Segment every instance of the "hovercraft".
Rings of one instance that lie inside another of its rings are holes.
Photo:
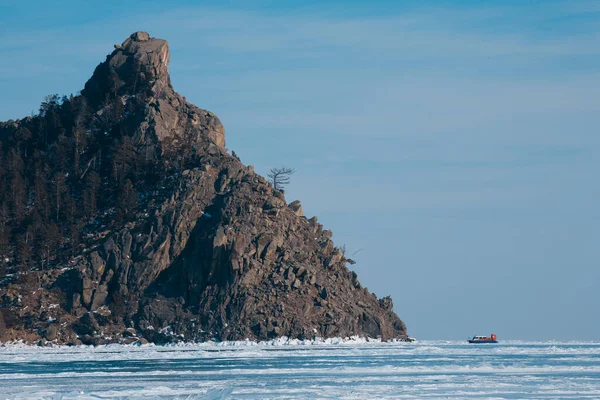
[[[491,334],[491,336],[473,336],[473,338],[468,340],[469,343],[475,343],[479,344],[484,343],[498,343],[497,337],[496,334]]]

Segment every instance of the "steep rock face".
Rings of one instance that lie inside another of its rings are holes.
[[[130,96],[141,96],[148,105],[145,118],[139,125],[135,136],[138,142],[156,140],[162,142],[164,147],[166,142],[177,147],[188,146],[197,149],[209,141],[225,148],[225,131],[220,121],[214,114],[190,104],[181,96],[173,90],[168,69],[170,54],[167,41],[150,37],[147,32],[135,32],[108,56],[106,61],[97,67],[92,77],[86,84],[82,94],[93,106],[100,106],[108,95],[119,95],[126,100]]]
[[[168,72],[169,53],[167,41],[152,38],[145,32],[136,32],[101,63],[81,94],[95,111],[87,125],[114,113],[115,106],[108,107],[103,99],[114,98],[125,104],[135,99],[134,115],[124,120],[118,115],[106,119],[106,129],[114,131],[115,121],[132,137],[138,152],[150,150],[158,160],[173,166],[175,159],[186,168],[174,168],[168,176],[139,188],[134,218],[120,226],[89,228],[84,247],[66,262],[44,270],[38,267],[25,274],[29,279],[4,278],[0,284],[0,339],[48,340],[63,343],[88,343],[149,341],[263,339],[284,336],[305,338],[359,335],[387,339],[406,339],[406,327],[393,311],[391,298],[378,299],[361,286],[355,273],[347,269],[343,252],[332,243],[332,233],[312,218],[304,218],[300,201],[290,203],[262,177],[226,152],[223,128],[217,117],[188,103],[172,89]],[[5,130],[16,131],[23,122],[18,120]],[[24,282],[37,288],[29,292]]]

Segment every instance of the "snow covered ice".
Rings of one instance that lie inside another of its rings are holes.
[[[256,343],[247,341],[166,346],[133,346],[111,345],[95,347],[37,347],[13,344],[0,347],[0,398],[97,399],[109,398],[228,399],[367,399],[480,398],[503,399],[600,399],[600,343],[546,342],[504,342],[498,345],[471,345],[461,342],[384,343],[357,339],[345,340],[337,339],[310,341],[289,340],[285,339]]]

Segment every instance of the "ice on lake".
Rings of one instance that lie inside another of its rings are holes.
[[[503,342],[497,345],[470,345],[464,342],[429,341],[414,343],[384,343],[359,340],[336,340],[309,342],[289,341],[284,340],[260,343],[244,342],[193,344],[161,346],[38,347],[14,344],[0,347],[0,398],[89,399],[122,398],[144,399],[153,398],[182,399],[409,399],[600,399],[600,343],[565,343]]]

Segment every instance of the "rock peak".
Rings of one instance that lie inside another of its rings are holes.
[[[138,31],[132,34],[108,56],[106,60],[97,67],[92,77],[86,84],[82,92],[92,103],[97,105],[104,101],[106,96],[133,95],[144,93],[149,96],[159,95],[167,90],[172,91],[168,69],[170,58],[169,46],[166,40],[151,37],[147,32]]]
[[[130,35],[120,46],[116,45],[114,50],[96,69],[86,84],[82,94],[90,105],[98,112],[108,115],[114,114],[111,104],[121,103],[123,107],[134,101],[142,108],[132,114],[143,115],[144,123],[136,122],[136,126],[131,130],[136,136],[136,142],[145,142],[145,138],[152,137],[165,144],[163,152],[168,141],[172,151],[176,151],[191,147],[196,151],[205,144],[212,143],[225,148],[225,131],[219,119],[213,114],[205,110],[200,109],[189,103],[172,88],[168,69],[170,58],[169,46],[166,40],[151,37],[149,33],[138,31]]]

